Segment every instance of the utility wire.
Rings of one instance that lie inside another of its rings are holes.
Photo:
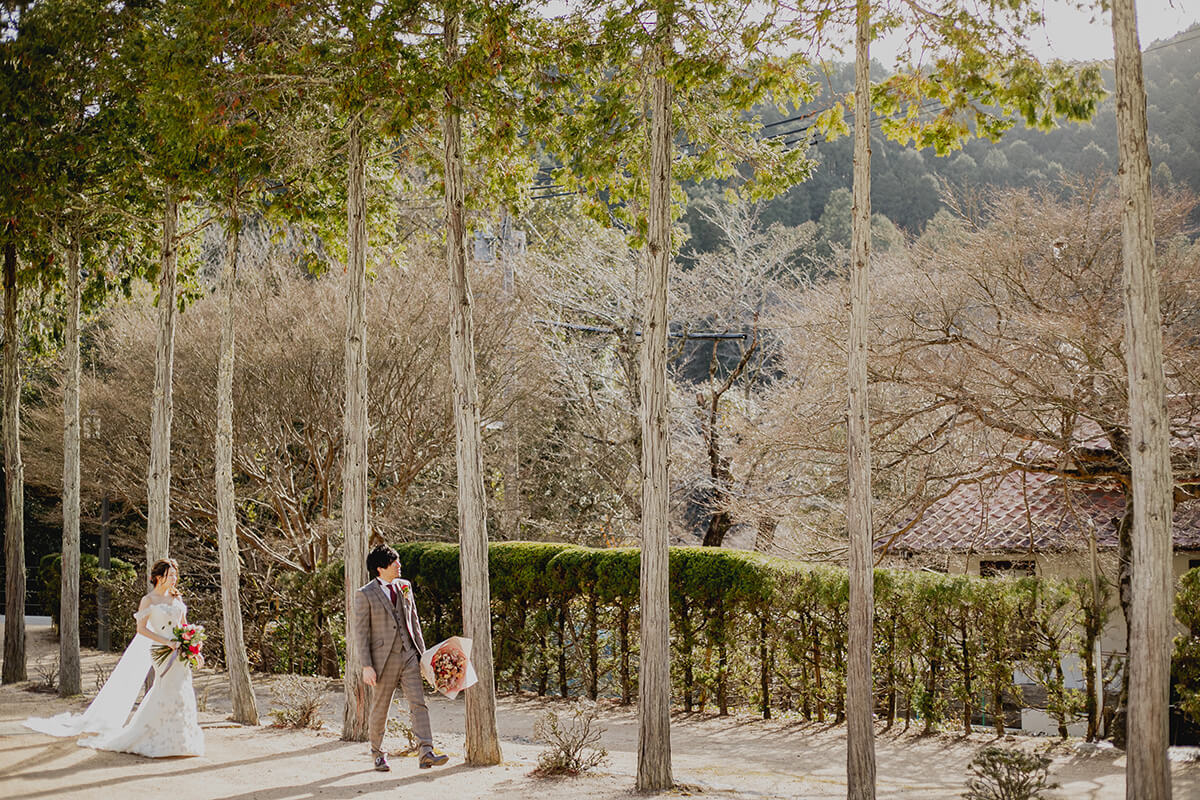
[[[561,322],[537,318],[533,320],[536,324],[581,332],[608,335],[617,334],[616,330],[610,327]],[[738,333],[695,332],[689,333],[682,333],[668,332],[667,337],[688,340],[731,340],[746,339],[748,334]],[[643,333],[639,330],[634,330],[634,335],[640,337]]]

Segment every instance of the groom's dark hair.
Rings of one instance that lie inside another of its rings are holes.
[[[378,569],[382,569],[386,568],[394,561],[398,560],[398,554],[395,549],[387,545],[378,545],[368,554],[366,563],[369,576],[372,580],[378,577]]]

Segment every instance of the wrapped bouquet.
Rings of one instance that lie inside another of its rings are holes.
[[[152,657],[155,664],[160,667],[176,652],[179,661],[185,661],[194,669],[198,668],[204,661],[200,651],[205,635],[203,625],[187,624],[172,629],[172,640],[179,643],[178,649],[165,645],[155,645],[152,649]]]
[[[472,640],[464,637],[451,637],[427,649],[421,659],[420,667],[423,677],[438,691],[452,699],[462,690],[476,683],[478,679],[470,660]]]

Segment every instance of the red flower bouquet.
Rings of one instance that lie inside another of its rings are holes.
[[[167,645],[157,645],[152,648],[152,657],[155,664],[161,667],[175,652],[179,661],[185,661],[194,669],[198,668],[203,662],[203,658],[200,652],[205,635],[203,626],[191,624],[172,628],[172,641],[180,643],[178,648],[173,648]]]

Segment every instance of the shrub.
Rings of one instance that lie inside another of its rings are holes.
[[[278,680],[272,688],[273,697],[278,706],[270,712],[276,727],[304,728],[320,728],[323,722],[319,714],[326,697],[325,680],[297,675],[287,675]]]
[[[58,658],[43,658],[35,664],[34,669],[37,679],[29,688],[31,691],[51,693],[57,692],[60,669]]]
[[[97,693],[101,690],[110,677],[112,670],[101,664],[97,664],[94,668],[94,686]]]
[[[968,767],[974,777],[967,780],[967,790],[963,797],[967,800],[1037,800],[1043,797],[1042,791],[1055,788],[1057,784],[1048,781],[1048,768],[1051,762],[1046,756],[997,746],[988,746],[979,751]]]
[[[79,610],[79,630],[81,646],[96,647],[98,628],[97,589],[102,586],[109,591],[109,622],[113,649],[123,649],[137,632],[133,616],[143,591],[133,566],[118,558],[111,558],[109,570],[100,569],[98,556],[83,552],[80,557]],[[59,618],[61,585],[61,553],[50,553],[39,561],[37,589],[42,607],[47,611],[57,627]]]
[[[598,746],[604,729],[598,725],[599,713],[598,707],[594,702],[580,701],[572,706],[568,713],[561,715],[554,711],[548,711],[535,723],[534,738],[547,742],[548,746],[539,756],[534,774],[541,777],[560,775],[578,775],[606,761],[608,757],[607,750]]]
[[[1175,639],[1172,668],[1174,687],[1179,697],[1179,707],[1185,716],[1194,723],[1200,723],[1200,568],[1194,568],[1182,577],[1175,603],[1175,616],[1187,630]]]

